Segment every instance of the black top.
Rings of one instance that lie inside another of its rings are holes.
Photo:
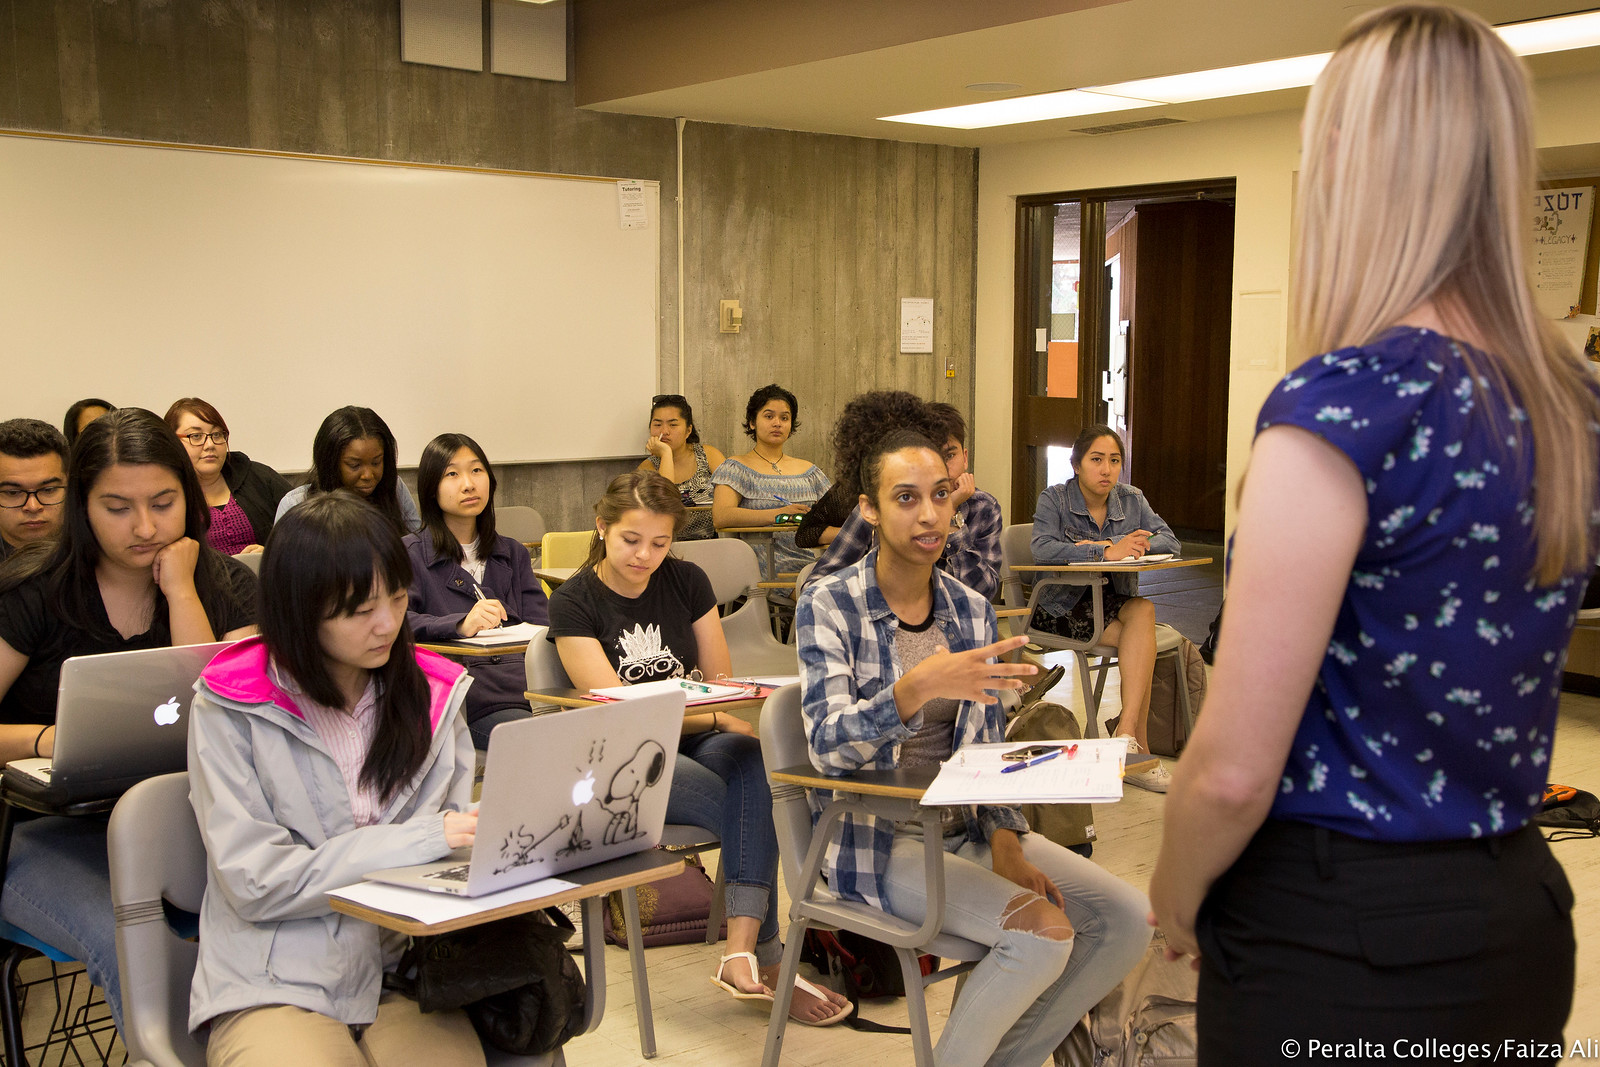
[[[846,493],[844,483],[836,482],[825,492],[802,518],[795,532],[795,544],[802,548],[816,548],[821,546],[820,537],[828,527],[842,527],[858,505],[859,493]]]
[[[622,682],[629,684],[683,676],[698,667],[697,647],[692,623],[716,608],[717,602],[710,581],[697,565],[668,556],[652,576],[644,594],[633,600],[609,590],[593,570],[584,570],[555,590],[549,602],[549,637],[590,637],[598,640]]]
[[[76,656],[165,647],[173,643],[166,611],[158,611],[149,631],[124,640],[110,624],[102,602],[95,598],[96,620],[113,638],[99,637],[66,622],[53,605],[49,592],[49,574],[35,574],[0,598],[0,638],[16,651],[28,657],[28,663],[0,701],[0,724],[32,723],[46,725],[54,722],[61,664],[67,659]],[[207,613],[214,635],[220,639],[227,632],[256,623],[256,577],[245,565],[224,556],[231,587],[220,618]]]
[[[239,503],[256,534],[256,543],[264,544],[272,527],[279,503],[291,488],[288,482],[277,472],[264,464],[251,460],[242,452],[230,451],[224,463],[222,473],[232,495]]]

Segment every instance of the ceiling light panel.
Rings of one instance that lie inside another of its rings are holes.
[[[882,117],[888,121],[962,129],[973,129],[1103,113],[1153,106],[1160,102],[1142,99],[1129,99],[1081,90],[1066,90],[913,113]]]

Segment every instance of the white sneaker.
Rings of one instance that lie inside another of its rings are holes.
[[[1159,759],[1152,755],[1145,754],[1136,739],[1129,735],[1116,735],[1126,740],[1128,748],[1128,759],[1125,772],[1125,782],[1153,792],[1166,793],[1170,787],[1171,775]],[[1132,758],[1143,755],[1139,759]]]

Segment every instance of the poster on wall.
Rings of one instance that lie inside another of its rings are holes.
[[[900,353],[933,353],[933,330],[934,302],[932,298],[901,298],[901,330]]]
[[[1537,190],[1535,194],[1533,223],[1535,296],[1541,313],[1551,318],[1563,319],[1576,312],[1580,302],[1593,210],[1594,187],[1568,187]]]

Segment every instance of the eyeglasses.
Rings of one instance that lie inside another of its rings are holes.
[[[30,491],[10,488],[0,489],[0,508],[15,509],[25,507],[30,496],[35,498],[40,506],[54,506],[62,503],[66,495],[66,486],[57,484]]]
[[[209,433],[195,431],[181,436],[192,447],[202,447],[208,438],[218,445],[226,445],[229,439],[229,433],[225,431],[216,431]]]

